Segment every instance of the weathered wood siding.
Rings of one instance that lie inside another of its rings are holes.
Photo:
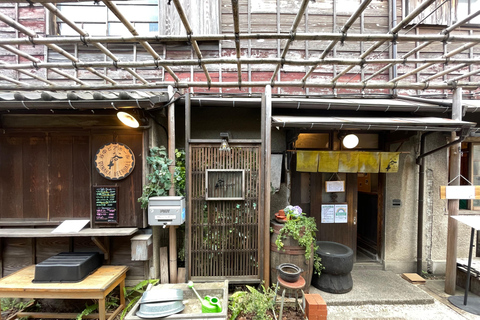
[[[27,130],[6,132],[0,136],[0,183],[0,220],[5,221],[15,220],[30,223],[41,221],[60,221],[70,218],[90,218],[92,210],[92,185],[119,185],[119,220],[118,227],[144,227],[143,213],[137,200],[141,196],[142,188],[143,135],[140,131],[122,130],[117,131],[107,130],[94,131],[90,130],[74,131],[70,129],[54,130]],[[114,141],[124,143],[132,149],[136,158],[136,165],[131,175],[122,180],[116,181],[107,180],[98,174],[93,164],[93,159],[98,149],[105,144]]]

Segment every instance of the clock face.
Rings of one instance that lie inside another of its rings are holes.
[[[120,180],[125,178],[133,171],[135,164],[135,159],[132,150],[127,146],[121,143],[108,143],[101,147],[97,152],[95,158],[95,167],[99,174],[103,177],[110,180]]]

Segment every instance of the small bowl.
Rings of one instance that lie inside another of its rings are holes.
[[[277,268],[278,272],[281,279],[288,282],[295,282],[299,280],[300,275],[304,270],[297,266],[297,265],[289,263],[284,263],[277,266]]]

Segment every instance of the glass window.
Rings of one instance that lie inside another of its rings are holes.
[[[329,137],[330,137],[329,133],[302,133],[298,135],[298,138],[295,143],[295,149],[329,149]]]
[[[168,5],[167,1],[153,0],[132,0],[128,1],[114,1],[121,14],[133,25],[139,34],[146,35],[166,34],[171,35],[182,35],[186,32],[174,5]],[[127,36],[131,34],[115,14],[108,9],[103,3],[79,2],[68,2],[56,6],[68,19],[76,24],[90,35],[101,36],[107,35],[122,36]],[[219,0],[180,0],[186,14],[191,27],[196,34],[218,34],[220,29],[219,23],[220,19],[213,19],[219,15]],[[78,35],[75,31],[69,27],[61,19],[57,18],[57,29],[50,32],[62,35]]]
[[[480,0],[460,0],[458,1],[457,14],[457,20],[460,20],[466,17],[472,13],[477,11],[480,10]],[[478,16],[471,20],[470,19],[470,23],[479,24],[480,22],[480,17]]]

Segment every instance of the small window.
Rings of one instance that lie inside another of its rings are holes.
[[[212,170],[206,169],[206,200],[245,200],[245,170],[231,170],[227,169],[221,170]]]
[[[479,10],[480,10],[480,0],[459,0],[456,12],[457,14],[457,21],[464,19],[464,18],[473,13]],[[469,21],[469,23],[474,24],[480,24],[480,17],[478,16]]]
[[[173,4],[168,5],[168,1],[152,0],[133,0],[129,1],[117,1],[113,2],[121,13],[135,28],[140,35],[185,35],[186,32],[176,8]],[[93,3],[91,2],[71,2],[60,4],[56,7],[69,19],[91,36],[102,36],[106,35],[119,36],[131,35],[128,29],[120,22],[118,17],[102,3]],[[190,25],[195,34],[219,34],[219,0],[180,0]],[[56,30],[51,30],[51,34],[68,35],[77,35],[79,34],[60,19],[56,17]]]
[[[329,133],[300,133],[295,143],[295,149],[329,149],[330,144],[329,141],[330,137]]]
[[[439,25],[445,26],[452,25],[456,18],[457,9],[453,4],[452,6],[452,1],[437,0],[429,6],[421,13],[410,23],[414,24]],[[404,0],[405,11],[404,12],[403,17],[407,16],[415,10],[418,6],[422,4],[423,0]],[[476,1],[474,0],[463,0],[466,1]]]

